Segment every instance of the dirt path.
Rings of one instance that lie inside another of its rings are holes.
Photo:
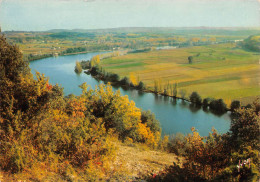
[[[181,159],[177,158],[177,156],[173,154],[170,154],[166,152],[159,151],[155,151],[138,146],[129,146],[121,144],[118,148],[117,153],[113,167],[123,171],[124,173],[129,175],[130,176],[136,177],[144,175],[157,173],[162,170],[167,166],[168,166],[174,163],[173,162],[177,163],[181,163]]]

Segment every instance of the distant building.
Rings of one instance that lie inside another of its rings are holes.
[[[161,46],[163,47],[158,47],[155,49],[159,50],[163,50],[176,49],[178,47],[176,46]]]

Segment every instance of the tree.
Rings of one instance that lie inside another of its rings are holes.
[[[81,63],[78,61],[76,61],[75,72],[78,74],[80,74],[82,71]]]
[[[231,127],[230,129],[231,133],[232,143],[236,145],[235,147],[238,148],[242,146],[244,147],[246,146],[250,146],[259,150],[260,145],[259,144],[259,140],[260,132],[259,127],[260,129],[260,122],[259,113],[256,113],[254,109],[240,109],[236,112],[238,112],[237,117],[234,117],[231,122]]]
[[[92,67],[99,65],[100,61],[100,56],[98,55],[94,56],[93,56],[90,61],[91,68]]]
[[[130,84],[129,78],[125,77],[124,78],[120,80],[120,84],[124,85],[129,86]]]
[[[196,92],[192,92],[192,94],[190,96],[190,100],[191,102],[196,104],[197,105],[201,105],[202,100],[198,93]]]
[[[173,95],[175,97],[177,97],[178,91],[178,83],[176,82],[173,86],[172,96]]]
[[[119,75],[115,73],[112,73],[111,75],[110,73],[109,80],[113,82],[118,82],[120,77],[119,76]]]
[[[181,98],[185,99],[186,94],[186,90],[182,89],[180,91]]]
[[[193,56],[189,56],[188,58],[189,64],[192,64],[193,62]]]
[[[235,110],[240,108],[240,101],[234,100],[233,102],[232,100],[231,106],[231,110],[234,111],[235,111]]]
[[[130,79],[130,81],[134,86],[137,85],[137,80],[135,74],[132,72],[130,72],[129,81]]]
[[[209,105],[211,101],[212,100],[214,100],[210,98],[206,98],[202,100],[204,101],[202,103],[204,107],[210,106]]]
[[[222,99],[216,99],[218,100],[213,100],[211,101],[209,106],[210,108],[211,109],[219,113],[223,113],[227,110],[226,105]]]
[[[140,81],[137,87],[137,89],[142,90],[146,87],[145,86],[143,82],[141,81]]]
[[[159,85],[158,80],[154,80],[154,92],[157,93],[159,92]]]

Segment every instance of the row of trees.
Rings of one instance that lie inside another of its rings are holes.
[[[86,52],[87,50],[87,48],[85,47],[76,47],[74,48],[69,48],[62,52],[62,54],[79,53],[82,52]]]
[[[208,107],[211,109],[220,113],[223,113],[228,110],[226,103],[222,100],[224,99],[205,98],[202,100],[201,96],[196,92],[192,92],[190,96],[189,97],[189,101],[193,104],[197,105],[198,106]],[[181,89],[180,91],[178,88],[178,82],[171,84],[168,82],[163,84],[162,80],[161,79],[157,80],[154,80],[154,92],[157,94],[162,94],[166,96],[171,96],[176,97],[180,96],[183,99],[185,99],[186,93],[186,91]],[[233,111],[236,109],[240,108],[240,101],[235,100],[231,102],[230,106],[230,110]]]
[[[88,73],[97,78],[103,80],[107,82],[111,82],[114,84],[118,84],[122,86],[131,87],[138,88],[136,89],[141,90],[145,89],[145,86],[143,82],[138,80],[133,72],[132,71],[129,75],[129,79],[128,77],[125,77],[121,79],[119,75],[115,73],[106,72],[100,65],[100,56],[99,55],[92,57],[93,58],[89,61],[81,61],[80,65],[76,62],[75,71],[81,66],[84,69],[89,69]]]
[[[206,98],[202,100],[200,96],[197,92],[192,92],[192,93],[189,98],[192,103],[199,106],[202,105],[204,106],[202,107],[208,107],[213,110],[218,112],[222,113],[228,110],[227,106],[223,100],[221,99]],[[236,109],[240,108],[240,101],[235,100],[231,102],[230,109],[231,111],[235,111]]]
[[[158,94],[161,93],[164,95],[172,96],[177,97],[178,91],[178,84],[177,82],[172,84],[170,84],[169,80],[168,82],[163,84],[162,80],[160,79],[158,80],[154,80],[154,92]]]

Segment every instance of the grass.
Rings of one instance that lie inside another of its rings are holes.
[[[102,67],[107,71],[116,73],[120,75],[120,77],[129,76],[130,72],[134,73],[150,90],[154,90],[154,80],[160,80],[163,88],[168,82],[171,84],[177,82],[179,91],[185,89],[187,98],[193,91],[197,91],[203,98],[209,97],[216,98],[222,98],[225,100],[239,100],[244,104],[246,104],[254,98],[260,95],[259,83],[260,79],[260,67],[259,62],[260,54],[253,52],[249,52],[237,47],[235,43],[229,43],[227,44],[218,44],[207,46],[203,46],[184,48],[169,50],[161,50],[142,53],[130,54],[122,56],[104,59],[101,62]],[[188,56],[193,56],[193,64],[188,64]]]

